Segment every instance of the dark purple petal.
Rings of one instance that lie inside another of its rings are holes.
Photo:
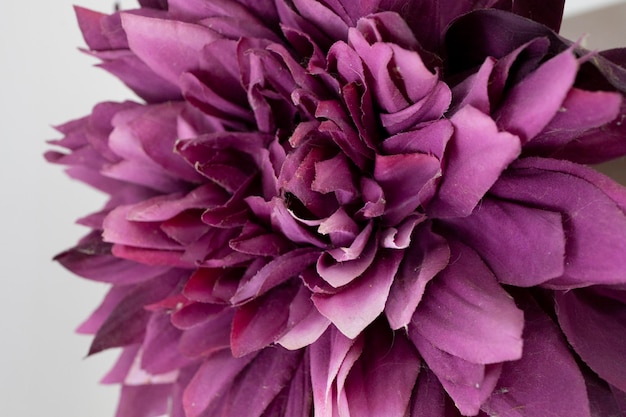
[[[482,409],[490,415],[517,416],[558,416],[591,417],[584,380],[576,362],[558,329],[546,314],[531,300],[525,297],[523,302],[526,321],[524,332],[524,354],[520,360],[504,363],[499,382],[492,396],[485,403]]]
[[[178,370],[190,364],[191,360],[181,354],[178,347],[181,331],[172,325],[168,314],[163,313],[152,315],[146,327],[146,332],[142,347],[142,355],[141,368],[150,373],[156,375]]]
[[[455,407],[450,405],[450,401],[445,392],[438,379],[429,368],[425,367],[420,370],[413,397],[413,402],[410,417],[420,417],[424,416],[435,417],[457,417],[460,415]]]
[[[118,347],[140,342],[144,335],[150,314],[144,307],[165,297],[172,291],[181,279],[182,271],[173,270],[146,283],[139,284],[119,302],[98,330],[91,345],[89,354],[93,354],[112,347]]]
[[[527,18],[535,20],[535,21],[547,26],[553,30],[558,32],[560,27],[563,14],[565,0],[552,0],[548,1],[542,0],[523,0],[519,1],[514,1],[512,9],[513,12]]]
[[[284,413],[285,416],[298,417],[310,417],[313,399],[311,394],[312,390],[311,382],[310,367],[309,351],[305,349],[303,358],[291,381],[289,388],[287,403]],[[266,417],[271,417],[271,414]]]
[[[383,326],[374,326],[365,341],[363,351],[360,357],[351,369],[345,383],[345,395],[350,415],[359,416],[405,417],[408,409],[414,384],[420,371],[420,361],[415,349],[407,339],[399,335],[395,335]]]
[[[545,38],[549,40],[552,52],[557,53],[566,49],[569,45],[553,31],[549,28],[536,22],[501,10],[485,9],[472,12],[458,18],[447,30],[445,36],[446,50],[448,54],[446,63],[450,74],[457,74],[481,65],[487,57],[501,59],[525,44],[539,38]],[[497,28],[499,36],[494,36],[494,28]]]
[[[580,148],[586,145],[584,138],[590,129],[598,130],[595,134],[600,134],[599,128],[615,119],[621,110],[622,100],[621,95],[613,92],[593,91],[588,91],[572,88],[569,92],[557,114],[539,135],[528,144],[524,151],[537,155],[550,156],[560,152],[563,148],[568,146],[570,142],[575,142],[574,146]]]
[[[217,352],[226,351],[230,352],[230,336],[234,312],[231,310],[226,310],[221,313],[215,314],[203,323],[193,327],[184,331],[179,342],[179,349],[182,354],[188,357],[209,357]]]
[[[82,241],[79,245],[56,256],[55,259],[72,272],[82,277],[93,280],[116,284],[130,284],[145,281],[153,278],[165,272],[166,268],[160,268],[150,267],[117,258],[111,254],[111,245],[103,242],[99,237]]]
[[[596,291],[590,288],[556,293],[557,313],[561,327],[569,342],[587,365],[602,378],[622,391],[626,391],[626,365],[623,359],[626,353],[626,298],[624,291],[614,290]]]

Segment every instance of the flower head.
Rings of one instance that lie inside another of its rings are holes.
[[[626,155],[623,123],[626,80],[621,52],[591,53],[557,35],[563,2],[537,6],[531,2],[388,1],[365,2],[302,0],[141,1],[141,8],[107,15],[77,8],[78,20],[91,53],[144,101],[96,105],[91,115],[59,127],[65,152],[49,151],[48,160],[69,166],[69,174],[111,195],[103,210],[80,220],[93,230],[76,246],[56,258],[80,276],[113,284],[104,302],[79,329],[95,335],[90,353],[121,346],[124,352],[104,382],[123,384],[118,416],[373,416],[524,415],[608,416],[621,412],[626,396],[623,330],[626,325],[626,189],[584,165]]]

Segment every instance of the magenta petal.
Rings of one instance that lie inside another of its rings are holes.
[[[357,279],[348,286],[341,289],[338,293],[331,295],[316,294],[312,296],[313,301],[318,310],[326,317],[347,337],[354,338],[373,321],[379,314],[383,312],[389,291],[402,257],[402,251],[380,250],[373,264]]]
[[[387,330],[376,325],[366,339],[362,354],[352,368],[345,383],[345,390],[347,402],[351,416],[370,416],[405,417],[408,409],[414,384],[420,371],[420,361],[414,347],[405,337],[388,333],[389,337],[383,337]]]
[[[237,291],[231,300],[232,304],[238,304],[255,298],[293,277],[295,277],[319,258],[319,251],[315,249],[305,248],[299,248],[275,258],[262,268],[248,281],[243,284]]]
[[[623,100],[621,95],[613,92],[597,91],[588,91],[572,88],[565,99],[560,110],[541,133],[528,144],[524,150],[536,155],[550,156],[554,154],[559,154],[571,141],[573,146],[582,149],[586,148],[586,141],[582,135],[587,133],[590,129],[598,128],[609,123],[617,118],[621,109]],[[606,125],[604,128],[596,133],[600,133],[607,130]],[[593,152],[592,146],[589,151]]]
[[[496,120],[499,128],[517,135],[525,142],[529,141],[542,131],[559,110],[574,82],[578,69],[578,63],[572,51],[568,49],[548,61],[512,88],[503,104],[496,114]],[[536,94],[539,90],[542,94]]]
[[[143,347],[141,366],[142,369],[154,375],[175,371],[188,365],[192,361],[180,353],[178,347],[181,331],[171,324],[169,314],[162,313],[160,314],[153,314],[146,327],[146,334],[142,345]]]
[[[302,349],[316,341],[330,325],[330,321],[325,317],[320,314],[311,300],[311,293],[306,287],[302,286],[289,306],[289,316],[287,325],[288,331],[276,342],[290,350]]]
[[[456,109],[461,109],[466,106],[471,106],[486,114],[491,114],[491,107],[489,93],[489,89],[492,83],[492,75],[496,61],[489,56],[483,63],[478,71],[467,78],[458,85],[454,87],[453,92],[454,101],[459,102],[455,106]]]
[[[165,272],[166,268],[152,267],[139,264],[115,257],[111,253],[111,245],[103,242],[98,238],[84,241],[77,246],[62,253],[56,256],[55,260],[61,263],[65,268],[82,277],[93,280],[115,284],[130,284],[145,281],[150,279]]]
[[[589,288],[560,293],[556,295],[557,313],[561,327],[569,342],[587,365],[602,378],[622,391],[626,391],[626,338],[626,295],[624,291],[614,290],[604,290],[604,295],[599,291]]]
[[[105,376],[101,379],[100,383],[105,384],[123,384],[131,368],[136,361],[141,346],[138,343],[133,345],[122,348],[121,353],[113,366]]]
[[[119,79],[140,97],[151,103],[157,103],[167,101],[178,100],[181,96],[181,92],[179,88],[156,74],[142,61],[135,55],[128,50],[128,55],[124,56],[98,64],[99,67],[107,71]]]
[[[104,221],[103,239],[108,242],[142,248],[146,248],[162,250],[173,250],[180,249],[180,245],[166,236],[160,229],[158,223],[138,222],[133,222],[128,220],[128,216],[133,206],[120,206],[110,212]]]
[[[127,34],[130,48],[137,55],[160,76],[177,86],[180,75],[184,72],[195,68],[197,68],[200,52],[204,46],[220,38],[218,34],[203,26],[176,21],[144,17],[130,14],[122,14],[122,24]]]
[[[506,132],[499,132],[495,124],[491,118],[473,107],[467,106],[457,112],[451,119],[455,132],[447,147],[446,154],[446,166],[437,196],[428,206],[428,210],[431,215],[437,217],[455,217],[466,216],[470,214],[484,195],[496,181],[504,169],[520,154],[521,146],[518,138]]]
[[[230,355],[230,336],[234,312],[231,310],[227,310],[219,314],[214,315],[204,322],[184,331],[179,342],[179,349],[182,354],[188,357],[192,357],[209,356],[221,351],[228,351]]]
[[[374,178],[383,189],[386,201],[385,211],[383,218],[387,224],[395,225],[418,207],[422,203],[420,191],[425,185],[440,173],[440,164],[438,159],[428,154],[415,153],[384,156],[376,155],[374,171]]]
[[[442,161],[446,144],[452,136],[454,130],[452,125],[448,119],[441,119],[425,125],[415,130],[400,133],[392,136],[384,140],[380,146],[383,152],[387,154],[396,154],[417,153],[430,154]]]
[[[219,401],[220,398],[231,385],[234,379],[250,362],[254,360],[255,355],[249,355],[239,358],[233,358],[229,350],[224,350],[213,355],[206,359],[194,376],[185,390],[183,396],[183,404],[187,417],[198,417],[215,401]]]
[[[285,306],[291,304],[298,288],[283,286],[274,289],[263,296],[256,298],[237,309],[233,321],[231,336],[231,349],[235,357],[241,357],[276,342],[287,330],[289,311]]]
[[[348,284],[365,272],[370,266],[374,260],[377,253],[379,240],[377,236],[371,236],[372,228],[371,221],[361,232],[349,247],[341,247],[332,249],[322,254],[319,258],[317,264],[317,271],[322,278],[332,286],[336,288]]]
[[[359,355],[363,347],[363,337],[353,340],[346,337],[335,328],[330,327],[319,340],[310,347],[311,375],[312,389],[315,413],[323,417],[332,417],[335,406],[333,399],[337,395],[335,382],[338,378],[343,366],[344,371],[350,368]]]
[[[428,367],[424,367],[420,372],[417,381],[413,398],[413,402],[410,417],[420,417],[424,416],[433,417],[459,417],[460,414],[447,395],[438,379]]]
[[[405,252],[403,261],[394,279],[385,308],[385,313],[392,329],[399,329],[408,325],[414,312],[422,298],[427,283],[438,273],[447,266],[450,256],[450,251],[446,241],[426,227],[421,227],[416,230],[412,237],[412,243]]]
[[[484,365],[470,362],[442,351],[433,345],[418,332],[411,328],[408,334],[424,360],[437,377],[442,385],[453,400],[456,406],[463,415],[477,415],[483,403],[492,393],[497,383],[501,370],[501,364]]]
[[[491,364],[520,358],[522,354],[522,331],[524,323],[523,314],[515,305],[512,299],[501,287],[493,274],[473,250],[459,243],[449,242],[451,251],[450,259],[455,260],[432,281],[413,317],[412,324],[416,330],[436,347],[450,354],[476,364]]]
[[[208,183],[197,188],[185,195],[177,194],[162,195],[142,202],[131,207],[126,217],[129,221],[148,222],[155,222],[164,221],[172,218],[186,210],[193,209],[204,209],[222,204],[226,201],[227,197],[222,189],[212,183]]]
[[[112,347],[118,347],[140,342],[145,333],[150,314],[144,307],[166,297],[173,290],[184,275],[180,271],[173,270],[148,282],[137,285],[119,302],[98,330],[90,347],[89,354],[93,354]]]
[[[261,417],[268,406],[281,391],[288,386],[291,379],[294,375],[296,368],[302,359],[302,351],[287,351],[277,347],[270,349],[265,349],[256,356],[254,360],[233,382],[233,388],[229,397],[229,414],[238,417]]]
[[[524,354],[520,360],[504,363],[501,376],[493,395],[487,400],[482,409],[490,415],[498,415],[515,417],[530,416],[558,416],[591,417],[584,380],[575,359],[554,323],[532,300],[525,300],[526,327],[524,331]],[[619,363],[623,363],[623,355],[620,356]],[[606,322],[599,326],[605,329]]]
[[[149,385],[127,386],[123,386],[118,406],[116,413],[116,417],[158,417],[164,415],[168,410],[169,402],[169,398],[172,388],[172,384],[147,384]]]
[[[563,230],[561,214],[546,210],[536,209],[491,198],[486,198],[480,203],[480,208],[467,217],[446,219],[445,224],[451,226],[448,230],[478,252],[493,271],[499,282],[520,287],[531,287],[561,276],[564,270],[565,250],[565,235]]]
[[[100,23],[102,19],[107,17],[107,15],[78,6],[74,6],[76,17],[84,39],[91,50],[103,50],[112,49],[111,42],[103,32]]]

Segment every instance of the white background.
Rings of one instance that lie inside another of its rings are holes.
[[[106,287],[74,277],[50,260],[54,254],[72,245],[86,231],[72,223],[75,219],[99,208],[103,201],[103,197],[64,176],[59,167],[45,164],[41,155],[47,148],[44,141],[58,136],[50,126],[84,115],[99,101],[132,97],[118,82],[101,70],[90,67],[95,61],[79,53],[76,48],[83,45],[69,0],[35,1],[3,0],[0,17],[0,417],[113,417],[118,388],[98,386],[97,382],[116,357],[108,352],[84,360],[90,337],[74,335],[73,331],[100,301]],[[581,0],[568,2],[568,13],[574,14],[617,1]],[[75,0],[84,6],[102,11],[112,11],[113,0]],[[121,2],[124,8],[133,3]]]

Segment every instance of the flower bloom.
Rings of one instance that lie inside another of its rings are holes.
[[[563,2],[533,3],[426,1],[396,1],[241,0],[145,0],[141,8],[105,15],[77,7],[77,18],[91,53],[102,60],[101,66],[127,84],[144,102],[99,103],[90,115],[58,127],[65,152],[49,151],[48,160],[68,166],[69,174],[111,195],[104,209],[79,221],[93,231],[57,259],[77,275],[113,284],[103,303],[79,329],[95,335],[90,353],[122,346],[121,358],[103,381],[123,385],[117,417],[300,416],[332,417],[511,416],[606,416],[622,414],[626,406],[626,257],[626,189],[583,164],[603,162],[626,154],[623,52],[590,53],[557,35]]]

